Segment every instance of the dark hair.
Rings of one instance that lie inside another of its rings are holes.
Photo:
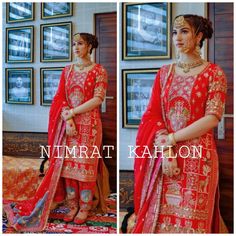
[[[209,20],[201,16],[189,14],[184,14],[186,15],[180,15],[176,17],[175,18],[175,19],[179,17],[179,16],[183,16],[186,21],[187,21],[189,25],[193,27],[195,31],[195,35],[196,35],[201,32],[203,33],[202,40],[201,38],[200,45],[199,44],[200,48],[203,46],[203,42],[206,38],[210,39],[211,38],[213,33],[212,22]]]
[[[96,36],[92,34],[88,33],[77,33],[73,35],[76,36],[78,34],[84,39],[82,40],[85,40],[88,44],[92,46],[90,50],[90,54],[91,54],[93,49],[98,47],[98,41]]]

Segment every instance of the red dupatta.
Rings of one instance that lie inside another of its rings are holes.
[[[165,123],[163,119],[162,113],[161,86],[161,76],[166,76],[167,72],[162,69],[160,69],[157,74],[154,83],[150,100],[147,109],[142,118],[138,131],[136,142],[137,151],[136,152],[137,156],[144,158],[135,158],[134,169],[134,204],[136,217],[136,224],[133,233],[141,233],[143,228],[143,224],[146,213],[151,200],[150,193],[148,198],[141,199],[142,195],[142,190],[146,173],[145,172],[145,168],[148,162],[149,154],[144,154],[144,149],[153,150],[153,145],[155,134],[158,132],[163,133],[167,132]],[[155,168],[159,169],[161,164],[161,158],[156,158]],[[168,71],[172,70],[170,67]]]
[[[48,135],[48,144],[51,147],[50,152],[50,163],[49,168],[46,174],[36,192],[34,197],[28,200],[19,201],[3,200],[3,207],[7,215],[10,225],[16,229],[17,231],[34,232],[42,231],[46,226],[50,211],[50,207],[53,201],[54,196],[57,188],[63,163],[63,158],[53,158],[56,156],[64,157],[64,149],[60,150],[58,156],[57,150],[53,145],[58,145],[65,146],[65,122],[61,118],[61,112],[63,107],[68,106],[66,101],[65,90],[65,68],[62,73],[59,86],[56,94],[53,100],[50,110],[49,120]]]

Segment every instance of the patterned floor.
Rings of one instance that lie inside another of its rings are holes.
[[[116,233],[117,229],[117,223],[116,225],[117,220],[116,207],[116,194],[111,194],[108,200],[109,210],[107,214],[91,214],[85,224],[81,225],[78,225],[72,222],[70,223],[65,223],[62,219],[64,214],[69,211],[67,207],[61,207],[51,212],[49,220],[45,230],[41,233],[80,233],[103,234],[107,234]],[[8,226],[8,222],[6,217],[7,216],[3,215],[3,233],[17,233],[13,228]]]

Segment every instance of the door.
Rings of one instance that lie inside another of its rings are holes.
[[[220,167],[219,171],[220,205],[221,214],[227,226],[230,233],[233,233],[233,3],[209,3],[209,17],[213,24],[213,29],[215,29],[214,36],[209,42],[209,60],[219,65],[223,69],[226,74],[228,86],[225,113],[224,117],[218,127],[215,131],[216,143],[219,156]]]
[[[102,113],[103,135],[103,147],[106,145],[113,146],[115,149],[109,148],[110,152],[108,156],[108,149],[103,150],[103,157],[110,156],[113,158],[104,158],[105,163],[108,168],[109,172],[110,187],[113,192],[116,192],[117,167],[116,148],[116,117],[117,119],[116,110],[116,85],[117,63],[117,55],[116,44],[117,40],[116,35],[117,35],[116,31],[117,27],[116,22],[116,13],[104,13],[100,14],[95,14],[95,33],[98,39],[99,45],[96,51],[96,63],[102,64],[106,69],[108,73],[108,88],[106,98],[101,107]]]

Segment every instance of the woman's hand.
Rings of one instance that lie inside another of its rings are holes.
[[[77,130],[74,122],[73,119],[70,119],[66,121],[66,133],[68,136],[72,136],[77,135]]]
[[[180,169],[178,167],[177,161],[175,157],[174,159],[175,154],[172,148],[170,148],[163,152],[162,167],[163,174],[165,174],[170,177],[177,175],[180,173]]]
[[[163,134],[161,135],[156,135],[154,142],[154,146],[158,147],[159,149],[163,149],[163,150],[167,149],[168,146],[172,146],[172,144],[169,139],[168,136],[169,135]]]
[[[134,212],[128,219],[127,226],[127,233],[130,234],[131,234],[134,228],[136,221],[136,216]]]
[[[68,110],[70,109],[66,109],[62,111],[61,115],[63,120],[66,121],[74,117],[75,115],[74,110],[72,109]]]

